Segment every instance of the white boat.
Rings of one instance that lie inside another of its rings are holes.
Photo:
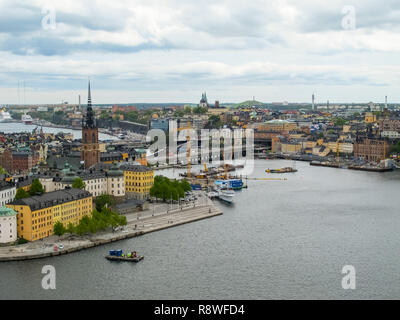
[[[212,199],[220,197],[219,196],[219,192],[215,191],[210,191],[212,192],[208,192],[207,195],[208,197]]]
[[[230,203],[233,203],[233,199],[235,195],[235,192],[232,190],[225,190],[219,189],[217,190],[218,194],[218,198],[223,201]]]
[[[21,119],[24,124],[28,125],[32,124],[33,119],[32,118],[30,115],[26,114],[22,115]]]
[[[233,197],[235,196],[235,192],[232,190],[221,190],[219,193],[219,199],[220,199],[226,202],[231,203],[233,202]]]
[[[4,108],[0,110],[0,123],[8,122],[12,120],[12,118],[9,112],[7,112]]]

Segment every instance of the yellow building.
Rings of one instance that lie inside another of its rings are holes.
[[[368,123],[375,123],[377,121],[376,116],[377,115],[375,115],[371,112],[366,112],[365,117],[365,122]]]
[[[219,116],[224,113],[229,111],[229,108],[223,107],[209,107],[208,110],[208,114],[212,115],[216,115]]]
[[[287,142],[289,143],[281,143],[281,152],[284,153],[296,153],[301,151],[302,149],[302,145],[299,143],[293,143]]]
[[[40,196],[35,196],[18,200],[6,205],[18,213],[17,218],[17,228],[18,236],[30,241],[35,241],[53,235],[54,226],[59,220],[66,228],[70,223],[76,226],[84,216],[91,216],[93,208],[93,203],[92,196],[88,191],[77,189],[65,189],[44,194]]]
[[[124,171],[125,185],[125,193],[127,197],[131,197],[139,199],[146,199],[154,182],[154,171],[151,169],[141,165],[124,164],[120,166],[120,169]]]
[[[281,132],[285,131],[287,132],[297,130],[298,126],[297,127],[297,123],[285,120],[278,119],[274,119],[263,123],[256,123],[251,125],[252,129],[257,129],[258,131],[277,132]]]

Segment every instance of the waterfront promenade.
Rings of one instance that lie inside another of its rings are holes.
[[[222,215],[222,211],[217,207],[202,193],[197,202],[181,208],[174,208],[164,204],[165,211],[153,210],[152,209],[133,214],[127,215],[128,225],[113,232],[103,232],[91,235],[80,236],[66,235],[61,237],[53,236],[47,238],[43,240],[16,246],[0,247],[0,262],[24,260],[43,258],[65,254],[117,241],[139,236],[148,233],[212,217]],[[54,247],[62,245],[64,248],[54,252]],[[162,207],[158,206],[159,210]]]

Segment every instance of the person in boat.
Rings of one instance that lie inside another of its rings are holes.
[[[132,252],[131,251],[131,256],[132,258],[136,258],[137,256],[137,255],[136,251]]]

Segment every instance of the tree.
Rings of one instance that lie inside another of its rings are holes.
[[[34,179],[30,188],[29,193],[31,196],[40,195],[44,194],[45,192],[43,187],[39,180],[40,179]]]
[[[347,122],[345,119],[341,118],[336,118],[334,121],[335,126],[342,126],[346,124]]]
[[[19,188],[16,193],[15,199],[17,200],[27,198],[31,195],[28,192],[21,188]]]
[[[54,225],[54,234],[58,236],[59,236],[63,235],[66,231],[66,230],[63,224],[59,221]]]
[[[0,174],[4,175],[8,174],[7,170],[2,167],[1,165],[0,168]]]
[[[75,228],[73,224],[71,223],[69,223],[66,229],[66,233],[74,234],[73,233],[75,232]]]
[[[79,177],[75,179],[72,185],[72,188],[81,189],[85,189],[86,185],[84,181]]]
[[[18,245],[20,245],[28,243],[28,241],[22,237],[20,237],[17,242]]]
[[[154,197],[157,199],[163,199],[164,201],[172,199],[174,200],[178,200],[185,197],[185,192],[192,190],[190,184],[185,180],[180,181],[176,180],[170,180],[169,178],[161,176],[155,176],[154,183],[150,190],[150,196]]]
[[[183,189],[184,192],[188,192],[192,190],[190,183],[185,179],[181,181],[181,185]]]
[[[208,122],[207,127],[211,129],[214,128],[220,128],[222,125],[222,123],[219,116],[215,115],[211,115],[208,120]]]
[[[115,199],[113,196],[105,194],[106,195],[101,195],[96,198],[95,200],[96,210],[100,212],[106,205],[109,207],[113,207],[115,204]]]
[[[391,149],[391,152],[395,153],[400,154],[400,141],[398,141],[397,144],[394,144]]]

